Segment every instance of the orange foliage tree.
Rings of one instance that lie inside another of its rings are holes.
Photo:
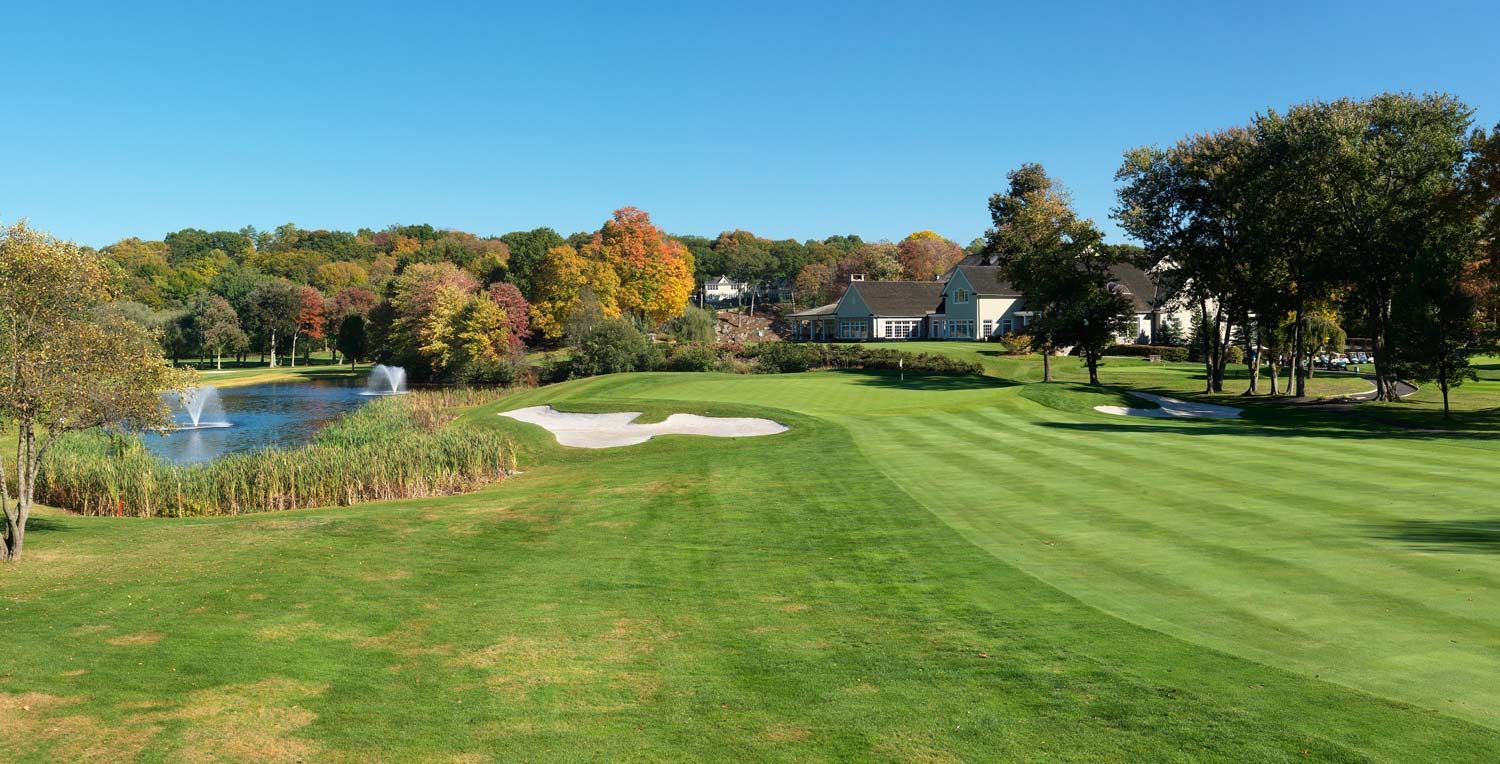
[[[621,314],[616,300],[620,280],[607,262],[586,260],[570,245],[559,245],[548,250],[534,273],[535,297],[529,308],[533,330],[548,339],[559,339],[564,335],[569,318],[583,305],[586,291],[592,293],[605,317],[616,318]]]
[[[925,281],[937,279],[957,265],[964,256],[963,250],[955,243],[930,230],[923,230],[911,234],[898,245],[898,257],[905,275],[908,279]]]
[[[657,324],[682,314],[695,287],[693,255],[680,242],[666,237],[651,221],[647,213],[631,206],[616,210],[614,215],[579,253],[586,260],[607,263],[618,278],[619,286],[617,301],[619,309],[633,313]]]

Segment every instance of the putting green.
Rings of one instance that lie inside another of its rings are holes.
[[[1491,506],[1493,440],[1391,430],[1335,412],[1248,405],[1244,421],[1188,422],[1132,419],[1091,412],[1119,392],[883,373],[821,372],[772,376],[644,374],[595,378],[522,393],[466,415],[517,438],[523,475],[473,495],[231,518],[136,520],[42,514],[28,539],[28,562],[2,570],[8,651],[0,670],[0,720],[15,760],[436,761],[586,760],[1479,761],[1496,756],[1500,561]],[[642,411],[648,423],[672,413],[770,417],[791,427],[779,435],[724,440],[672,435],[612,450],[565,449],[542,428],[497,416],[498,410],[551,403],[568,411]],[[1191,370],[1116,363],[1109,372],[1156,391],[1189,389]]]

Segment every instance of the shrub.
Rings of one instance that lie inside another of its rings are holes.
[[[1189,353],[1188,348],[1175,346],[1128,344],[1118,344],[1106,348],[1103,354],[1107,356],[1120,356],[1147,357],[1153,355],[1160,355],[1164,361],[1175,362],[1189,361]]]
[[[1008,354],[1017,355],[1024,355],[1033,352],[1033,340],[1032,336],[1025,334],[1010,334],[1003,337],[1002,341]]]
[[[816,368],[859,369],[902,369],[918,373],[957,374],[982,374],[982,366],[976,362],[966,361],[939,354],[913,353],[888,347],[873,348],[860,345],[807,345],[779,342],[775,343],[763,343],[746,348],[745,355],[756,360],[758,370],[769,373],[794,373]]]
[[[583,377],[648,369],[654,366],[654,356],[649,339],[630,322],[622,319],[607,319],[597,323],[581,336],[574,348],[571,360],[571,372],[573,376]]]
[[[712,346],[701,344],[677,346],[666,358],[660,367],[664,370],[678,372],[706,372],[716,370],[720,365],[720,357]]]
[[[681,316],[668,320],[662,330],[680,343],[712,343],[716,338],[717,316],[713,311],[689,306]]]
[[[174,465],[146,451],[138,436],[112,437],[96,431],[71,434],[59,440],[45,458],[37,488],[37,500],[86,514],[113,515],[119,509],[132,516],[185,516],[230,514],[352,504],[357,502],[454,494],[474,490],[514,471],[514,452],[508,439],[498,430],[456,418],[463,408],[494,400],[504,393],[491,390],[420,391],[375,401],[323,429],[307,446],[289,450],[272,449],[228,456],[205,464]]]
[[[771,342],[750,346],[746,355],[756,360],[758,369],[768,373],[794,373],[806,371],[817,363],[817,347],[786,342]]]

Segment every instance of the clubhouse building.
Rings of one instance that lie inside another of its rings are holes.
[[[867,281],[858,275],[852,276],[847,290],[838,302],[787,315],[791,338],[814,341],[855,341],[932,339],[981,340],[1024,332],[1033,315],[1025,309],[1024,298],[1005,278],[1002,267],[971,255],[940,281]],[[1188,311],[1167,310],[1156,278],[1138,268],[1122,265],[1111,268],[1115,288],[1131,298],[1135,314],[1134,332],[1120,338],[1124,343],[1150,344],[1164,322],[1177,318],[1185,328],[1192,319]]]

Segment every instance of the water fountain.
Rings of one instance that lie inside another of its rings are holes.
[[[179,394],[178,400],[189,419],[188,423],[177,424],[174,429],[181,430],[192,430],[230,427],[231,423],[226,420],[217,389],[211,385],[203,387],[190,388]],[[209,418],[203,418],[206,412]]]
[[[403,367],[378,364],[372,368],[363,395],[396,395],[406,393],[406,372]]]

